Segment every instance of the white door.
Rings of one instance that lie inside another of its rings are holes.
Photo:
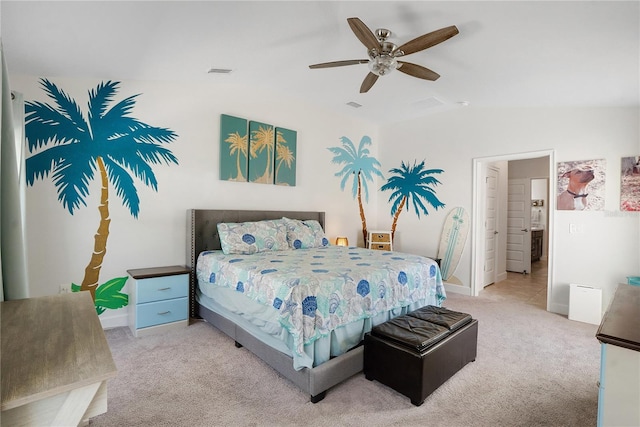
[[[507,237],[507,263],[506,267],[507,271],[525,273],[529,273],[531,269],[531,235],[530,231],[531,211],[531,188],[530,179],[510,179],[508,182],[508,198]]]
[[[495,282],[496,276],[496,269],[497,227],[498,176],[499,172],[496,168],[489,167],[487,170],[487,175],[485,179],[485,223],[485,252],[483,286],[484,287]]]

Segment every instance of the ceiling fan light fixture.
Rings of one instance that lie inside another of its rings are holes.
[[[349,25],[354,34],[367,49],[368,59],[356,59],[335,61],[309,65],[310,69],[347,66],[367,63],[369,70],[360,87],[360,93],[367,93],[381,76],[385,76],[397,68],[403,74],[429,81],[434,81],[440,78],[439,74],[423,66],[408,62],[398,60],[395,58],[403,58],[407,55],[422,51],[445,41],[459,33],[454,25],[424,34],[398,46],[388,40],[392,33],[388,30],[383,28],[376,30],[375,34],[357,17],[347,18]]]
[[[382,54],[373,58],[369,60],[368,65],[370,71],[374,74],[379,76],[383,76],[388,74],[397,68],[398,63],[395,57],[386,54]]]

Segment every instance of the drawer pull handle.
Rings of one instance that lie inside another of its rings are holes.
[[[159,315],[166,315],[172,312],[170,311],[166,311],[157,313]]]
[[[170,287],[165,287],[163,288],[159,288],[158,291],[164,291],[169,290],[172,288]]]

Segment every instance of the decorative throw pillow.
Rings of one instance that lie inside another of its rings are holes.
[[[253,222],[233,223],[219,223],[217,227],[222,250],[224,254],[251,254],[266,251],[273,251],[288,250],[289,246],[286,235],[286,223],[282,220],[266,220]]]
[[[329,242],[319,222],[315,220],[299,220],[282,217],[286,224],[287,232],[287,238],[289,246],[293,249],[302,249],[329,246]]]

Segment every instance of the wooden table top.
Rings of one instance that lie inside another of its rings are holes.
[[[175,265],[177,266],[154,267],[150,268],[130,269],[126,271],[135,279],[142,279],[166,276],[186,274],[190,273],[191,269],[185,266]]]
[[[89,292],[74,292],[72,293],[10,301],[0,302],[1,342],[1,360],[0,364],[1,384],[1,410],[7,410],[78,388],[115,377],[117,371],[92,299]]]
[[[599,341],[636,351],[640,351],[640,286],[636,286],[625,284],[619,284],[609,307],[602,320],[596,335]]]

